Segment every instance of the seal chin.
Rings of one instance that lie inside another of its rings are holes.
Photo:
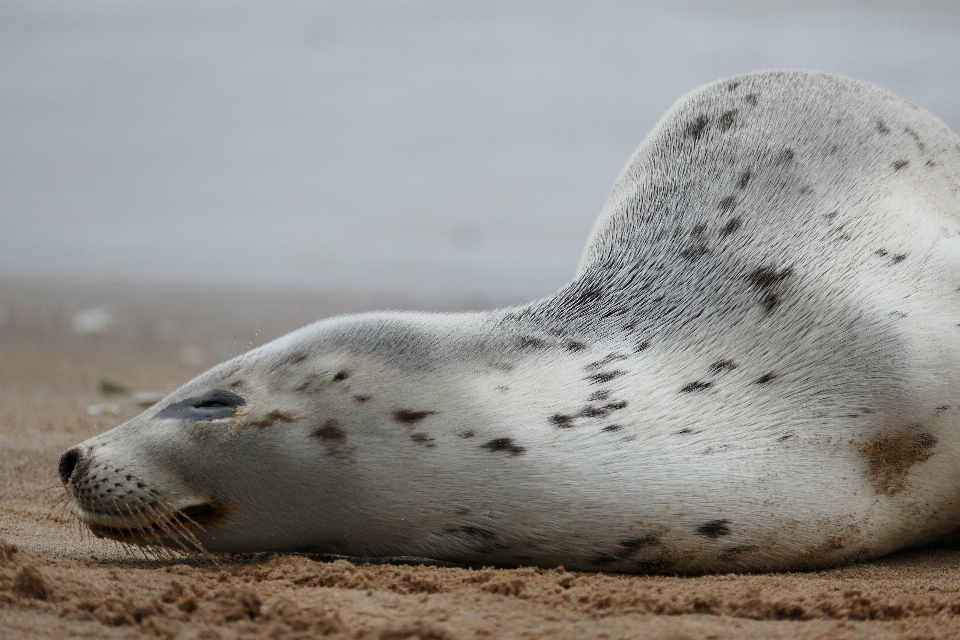
[[[229,508],[212,501],[206,501],[163,513],[155,510],[145,514],[126,512],[102,513],[78,509],[77,514],[82,522],[97,538],[106,538],[125,543],[147,546],[181,547],[188,546],[199,546],[194,535],[198,531],[204,531],[228,518]]]

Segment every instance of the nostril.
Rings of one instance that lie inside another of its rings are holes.
[[[77,464],[79,460],[79,449],[75,447],[64,452],[60,458],[58,468],[60,476],[64,484],[68,484]]]

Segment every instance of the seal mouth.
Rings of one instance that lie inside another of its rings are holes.
[[[125,543],[149,546],[178,546],[183,547],[185,542],[194,546],[199,546],[192,532],[199,530],[204,530],[225,520],[229,514],[228,508],[213,502],[206,502],[189,506],[170,512],[148,522],[137,523],[130,526],[123,524],[104,524],[93,522],[84,523],[96,537],[110,539]],[[127,520],[140,517],[133,514],[122,514],[114,513],[100,515]],[[88,512],[84,515],[99,515],[94,512]]]

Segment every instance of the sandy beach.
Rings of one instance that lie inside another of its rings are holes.
[[[239,637],[440,638],[921,638],[956,637],[960,630],[960,552],[946,546],[900,553],[873,563],[811,573],[677,577],[568,572],[562,568],[478,569],[366,564],[296,555],[153,560],[86,535],[67,514],[55,468],[58,456],[66,447],[117,425],[141,411],[135,392],[168,392],[216,362],[315,319],[335,314],[387,307],[450,310],[469,308],[471,304],[319,294],[197,290],[5,277],[0,306],[0,637],[115,637],[230,638]]]

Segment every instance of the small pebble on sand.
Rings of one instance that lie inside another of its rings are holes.
[[[166,394],[159,392],[141,392],[134,394],[133,399],[137,405],[145,407],[152,406],[164,398]]]
[[[87,406],[87,410],[88,415],[95,417],[103,415],[118,415],[120,412],[120,407],[115,404],[104,403]]]

